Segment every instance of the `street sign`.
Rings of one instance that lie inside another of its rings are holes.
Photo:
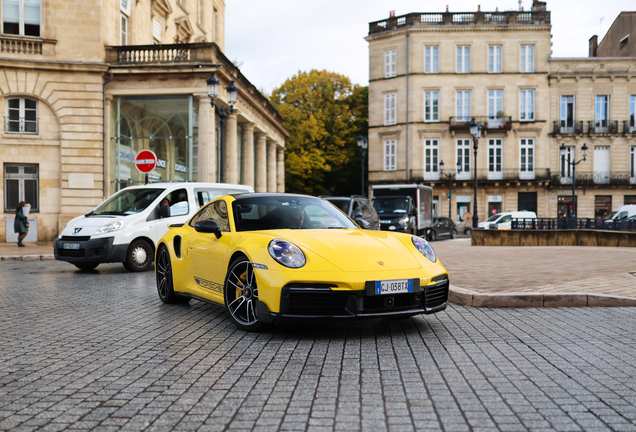
[[[150,150],[143,150],[138,153],[135,159],[135,165],[138,170],[142,173],[146,174],[154,170],[157,164],[158,159],[155,153]]]

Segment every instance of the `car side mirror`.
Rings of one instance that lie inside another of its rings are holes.
[[[211,233],[215,235],[217,239],[221,237],[221,231],[219,226],[216,221],[212,220],[205,220],[203,221],[196,222],[195,227],[195,231],[202,233]]]
[[[159,207],[159,218],[163,218],[170,217],[170,207],[166,205]]]
[[[360,218],[356,218],[355,221],[360,227],[364,229],[368,229],[370,228],[370,224],[369,222],[365,220]]]
[[[358,211],[357,210],[354,214],[354,219],[360,218],[364,217],[363,216],[362,212]]]

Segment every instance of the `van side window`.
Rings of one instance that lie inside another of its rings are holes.
[[[160,206],[165,205],[170,205],[170,217],[187,215],[189,212],[189,206],[188,197],[186,189],[179,189],[170,193],[161,201]]]
[[[512,216],[510,215],[505,215],[507,216],[503,216],[497,223],[504,223],[511,222],[512,218]]]
[[[197,222],[207,220],[213,220],[217,222],[222,232],[230,232],[229,223],[229,219],[226,201],[221,200],[210,203],[204,207],[194,216],[190,222],[190,226],[194,227]]]

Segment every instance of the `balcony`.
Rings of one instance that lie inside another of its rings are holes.
[[[564,119],[560,121],[553,121],[553,135],[583,135],[583,121],[566,122]]]
[[[636,134],[636,122],[634,118],[632,118],[629,120],[623,121],[623,133],[624,135],[631,134]]]
[[[190,44],[166,44],[140,45],[110,46],[106,47],[106,61],[112,65],[155,65],[177,63],[213,62],[218,52],[214,43],[192,43]]]
[[[512,182],[545,181],[550,181],[550,173],[549,169],[543,168],[537,168],[533,171],[522,171],[518,168],[511,168],[498,171],[490,171],[487,169],[477,169],[477,178],[478,182],[487,182],[491,183]],[[425,175],[424,170],[410,170],[410,180],[422,182],[437,182],[448,183],[449,179],[441,175],[439,179],[428,179],[428,173]],[[461,172],[453,179],[453,183],[470,183],[474,181],[472,169],[470,172]]]
[[[408,27],[456,26],[471,26],[469,25],[492,26],[529,25],[550,24],[550,11],[522,11],[484,12],[478,11],[476,12],[416,13],[407,14],[369,23],[369,35],[377,34]]]
[[[612,186],[631,185],[636,184],[636,176],[628,172],[613,171],[609,172],[576,172],[576,186],[585,186],[608,185]],[[572,185],[572,176],[562,177],[558,174],[554,174],[551,182],[555,185]]]
[[[470,124],[473,118],[482,126],[482,131],[509,131],[512,127],[512,121],[511,116],[498,116],[494,117],[486,116],[480,116],[476,117],[472,117],[467,120],[463,119],[460,120],[456,117],[449,117],[449,127],[451,132],[462,131],[470,131]]]
[[[613,135],[618,134],[618,121],[611,121],[605,120],[603,121],[588,121],[588,135]]]

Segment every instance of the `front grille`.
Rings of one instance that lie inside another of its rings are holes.
[[[85,255],[85,250],[80,250],[64,249],[58,248],[58,255],[64,257],[84,257]]]
[[[425,306],[427,311],[428,311],[443,305],[448,301],[449,287],[449,283],[447,278],[444,283],[439,283],[435,286],[431,286],[427,287],[425,297]]]
[[[91,237],[89,236],[62,236],[61,241],[65,241],[69,242],[73,241],[77,242],[78,241],[86,241],[90,240]]]
[[[389,295],[367,296],[364,300],[364,308],[363,313],[369,313],[392,312],[417,308],[421,308],[422,302],[422,293],[403,293],[399,294]],[[391,305],[387,305],[387,299],[392,299]]]
[[[346,309],[351,294],[345,292],[331,291],[304,291],[291,290],[288,292],[289,298],[288,307],[286,313],[293,315],[351,315]]]

